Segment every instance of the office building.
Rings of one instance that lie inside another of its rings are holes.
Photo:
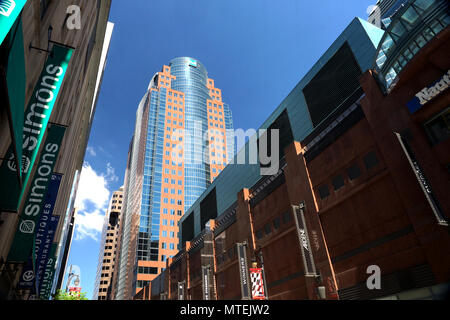
[[[392,16],[390,26],[383,30],[357,18],[351,23],[266,121],[263,127],[290,128],[292,134],[285,144],[280,137],[279,172],[261,177],[259,165],[228,165],[213,183],[184,215],[180,222],[180,252],[167,262],[166,270],[145,290],[146,295],[136,295],[135,299],[253,299],[255,289],[269,299],[390,299],[448,299],[450,280],[449,196],[450,182],[449,74],[450,22],[448,1],[410,0]],[[263,269],[263,282],[258,289],[248,271],[254,265]],[[208,205],[218,215],[203,211],[204,203],[215,193],[222,195]],[[277,121],[285,112],[287,120],[283,126],[276,125]]]
[[[178,252],[178,222],[184,213],[214,180],[234,154],[234,135],[228,134],[233,131],[232,117],[230,108],[222,99],[222,92],[208,76],[206,69],[200,61],[189,57],[180,57],[172,60],[152,77],[147,91],[142,99],[137,111],[134,135],[130,145],[124,191],[124,202],[120,254],[120,264],[118,272],[116,299],[131,299],[139,290],[150,282],[165,266],[165,260]]]
[[[373,11],[369,14],[368,21],[373,24],[380,23],[379,28],[385,25],[381,23],[384,19],[384,23],[388,24],[390,17],[394,15],[396,11],[400,9],[402,5],[408,2],[407,0],[378,0]]]
[[[102,232],[98,265],[93,298],[95,300],[111,300],[111,296],[112,282],[114,274],[115,262],[117,255],[117,245],[119,237],[120,223],[120,213],[122,209],[123,201],[123,186],[120,189],[114,192],[110,200],[107,212],[106,211]]]

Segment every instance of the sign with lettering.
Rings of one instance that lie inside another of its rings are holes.
[[[305,220],[304,213],[305,208],[304,203],[301,203],[300,206],[292,206],[295,222],[296,224],[299,241],[305,273],[306,276],[316,276],[316,270],[310,244],[308,233]]]
[[[439,225],[448,226],[448,222],[445,218],[440,205],[435,196],[431,187],[431,186],[413,152],[408,142],[399,134],[395,133],[396,136],[404,152],[420,186],[434,214]]]
[[[444,74],[441,78],[434,82],[431,86],[423,88],[420,92],[417,93],[414,98],[407,103],[407,106],[411,114],[415,112],[421,108],[426,104],[437,96],[442,92],[446,90],[450,84],[450,70],[448,70],[446,74]]]
[[[1,45],[18,17],[24,6],[27,0],[0,0],[0,45]]]
[[[17,212],[20,203],[27,185],[37,157],[48,123],[65,75],[73,50],[59,45],[54,45],[51,51],[26,109],[24,116],[22,155],[21,163],[23,188],[22,189],[17,178],[17,171],[13,145],[10,146],[0,169],[0,210]],[[28,225],[22,224],[25,229],[31,229],[33,225]]]
[[[203,300],[210,300],[210,283],[209,279],[210,273],[210,266],[202,266],[202,277],[203,283],[202,281],[203,293]]]
[[[40,299],[48,300],[50,298],[55,272],[56,254],[57,244],[53,243],[50,250],[49,259],[48,259],[44,274],[41,281],[40,295]]]
[[[247,262],[246,247],[247,245],[244,243],[237,243],[238,264],[241,283],[241,290],[242,298],[243,300],[247,300],[251,299],[250,292],[250,288]]]
[[[38,228],[37,224],[45,208],[47,191],[51,182],[53,169],[57,160],[61,144],[66,128],[58,125],[53,125],[49,128],[47,137],[35,172],[21,213],[19,222],[13,243],[8,256],[8,261],[21,262],[26,262],[31,254],[34,238]]]

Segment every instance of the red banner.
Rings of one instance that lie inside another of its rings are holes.
[[[252,296],[254,300],[265,300],[266,298],[264,288],[263,276],[262,272],[262,268],[250,268],[250,278],[252,289]]]

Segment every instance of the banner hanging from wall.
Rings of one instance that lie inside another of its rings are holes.
[[[50,250],[49,259],[48,259],[44,274],[43,274],[41,282],[40,292],[39,296],[41,300],[49,300],[51,293],[53,283],[55,274],[56,254],[57,244],[53,243]]]
[[[2,44],[7,34],[8,34],[19,15],[27,1],[28,0],[0,0],[0,45]]]
[[[202,280],[203,296],[203,300],[210,300],[210,280],[209,282],[210,276],[210,267],[209,265],[207,266],[202,266]]]
[[[58,125],[52,125],[49,129],[45,143],[34,175],[24,205],[13,243],[8,256],[8,261],[19,262],[26,262],[31,252],[35,235],[37,231],[37,224],[44,209],[45,201],[45,197],[51,181],[53,169],[57,160],[61,144],[66,128]]]
[[[242,300],[250,300],[251,298],[250,294],[251,296],[249,281],[248,269],[246,249],[246,243],[237,243],[238,264],[241,286],[241,290]]]
[[[305,217],[304,215],[305,205],[306,204],[302,203],[298,206],[292,206],[293,213],[297,231],[300,247],[302,258],[304,268],[305,276],[316,276],[317,274],[313,256],[310,243],[308,231],[306,225]]]
[[[185,283],[184,281],[182,282],[178,282],[178,300],[184,300],[186,299],[185,294]]]
[[[438,224],[444,226],[448,226],[448,222],[446,219],[442,209],[423,170],[415,156],[413,151],[407,140],[402,137],[399,133],[395,133],[396,136],[401,146],[415,176],[435,217]]]
[[[26,81],[25,58],[24,42],[21,19],[17,19],[3,45],[7,53],[6,61],[0,61],[0,104],[4,106],[7,111],[11,140],[11,146],[14,153],[12,161],[15,161],[14,166],[19,169],[16,171],[16,179],[21,186],[22,178],[21,165],[17,159],[22,159],[22,147],[24,116]],[[4,62],[7,65],[3,66]]]
[[[40,288],[40,280],[48,262],[51,245],[52,245],[59,220],[59,216],[53,216],[53,211],[62,177],[60,174],[52,174],[50,185],[48,189],[44,206],[38,224],[36,235],[34,241],[34,252],[35,256],[30,256],[27,264],[23,270],[18,284],[18,288],[23,289],[29,289],[36,293],[36,288]]]
[[[252,296],[254,300],[265,300],[266,298],[265,294],[263,276],[263,272],[262,268],[250,268],[250,278],[252,289]]]
[[[55,44],[50,53],[40,77],[38,80],[24,116],[23,137],[23,145],[22,162],[22,178],[23,188],[17,180],[17,169],[13,146],[11,145],[0,168],[0,208],[4,211],[10,211],[17,212],[20,203],[27,185],[50,118],[56,100],[59,92],[70,60],[73,52],[73,49]]]

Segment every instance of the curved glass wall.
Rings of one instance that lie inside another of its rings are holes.
[[[409,0],[399,8],[395,14],[391,17],[383,20],[384,27],[386,32],[379,45],[374,65],[374,67],[379,73],[380,79],[388,91],[392,89],[395,85],[399,74],[404,67],[417,53],[425,45],[450,24],[449,8],[449,4],[448,0]]]
[[[208,152],[206,142],[203,137],[208,130],[207,107],[207,99],[211,99],[207,85],[207,70],[198,60],[188,57],[181,57],[171,60],[169,65],[171,68],[171,74],[176,76],[176,80],[172,81],[171,88],[185,93],[185,115],[184,164],[185,184],[184,195],[184,205],[185,211],[191,206],[210,184],[210,166],[207,157]]]

